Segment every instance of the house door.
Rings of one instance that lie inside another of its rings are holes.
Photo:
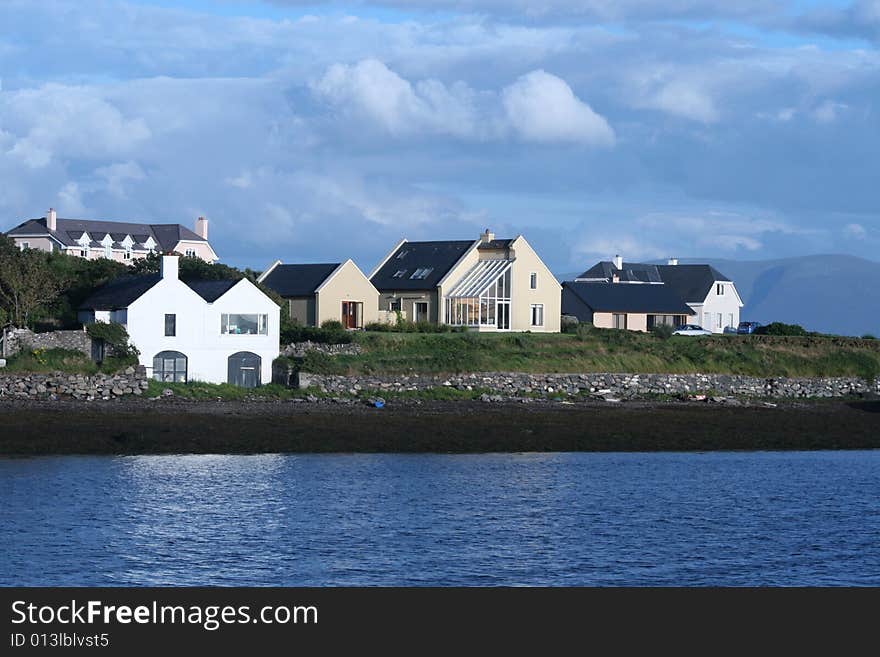
[[[261,384],[261,357],[251,352],[239,352],[228,357],[228,383],[247,388],[255,388]]]
[[[428,302],[414,302],[414,322],[424,322],[428,321]]]
[[[360,303],[351,301],[342,301],[342,323],[345,328],[350,329],[354,329],[359,328],[359,309]]]
[[[496,306],[496,325],[498,330],[510,330],[510,301],[501,302],[499,301]]]

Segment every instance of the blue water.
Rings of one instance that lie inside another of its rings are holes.
[[[880,585],[880,451],[866,452],[647,454],[385,455],[56,457],[0,460],[0,585]]]

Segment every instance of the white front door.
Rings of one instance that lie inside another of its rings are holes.
[[[712,313],[704,312],[703,317],[702,327],[705,329],[710,331],[713,330],[712,319]]]

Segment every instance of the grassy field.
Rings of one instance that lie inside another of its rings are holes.
[[[304,371],[328,374],[452,373],[487,371],[510,371],[542,373],[593,372],[662,373],[706,373],[803,377],[855,375],[871,379],[880,375],[880,341],[837,337],[715,336],[698,338],[674,336],[665,340],[649,334],[613,330],[589,329],[576,334],[490,334],[459,333],[437,334],[407,333],[361,333],[355,336],[363,351],[357,356],[331,356],[315,353],[308,354],[302,367]]]

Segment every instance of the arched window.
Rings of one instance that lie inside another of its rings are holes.
[[[158,381],[169,382],[187,382],[187,357],[182,353],[175,351],[164,351],[155,355],[153,361],[153,378]]]

